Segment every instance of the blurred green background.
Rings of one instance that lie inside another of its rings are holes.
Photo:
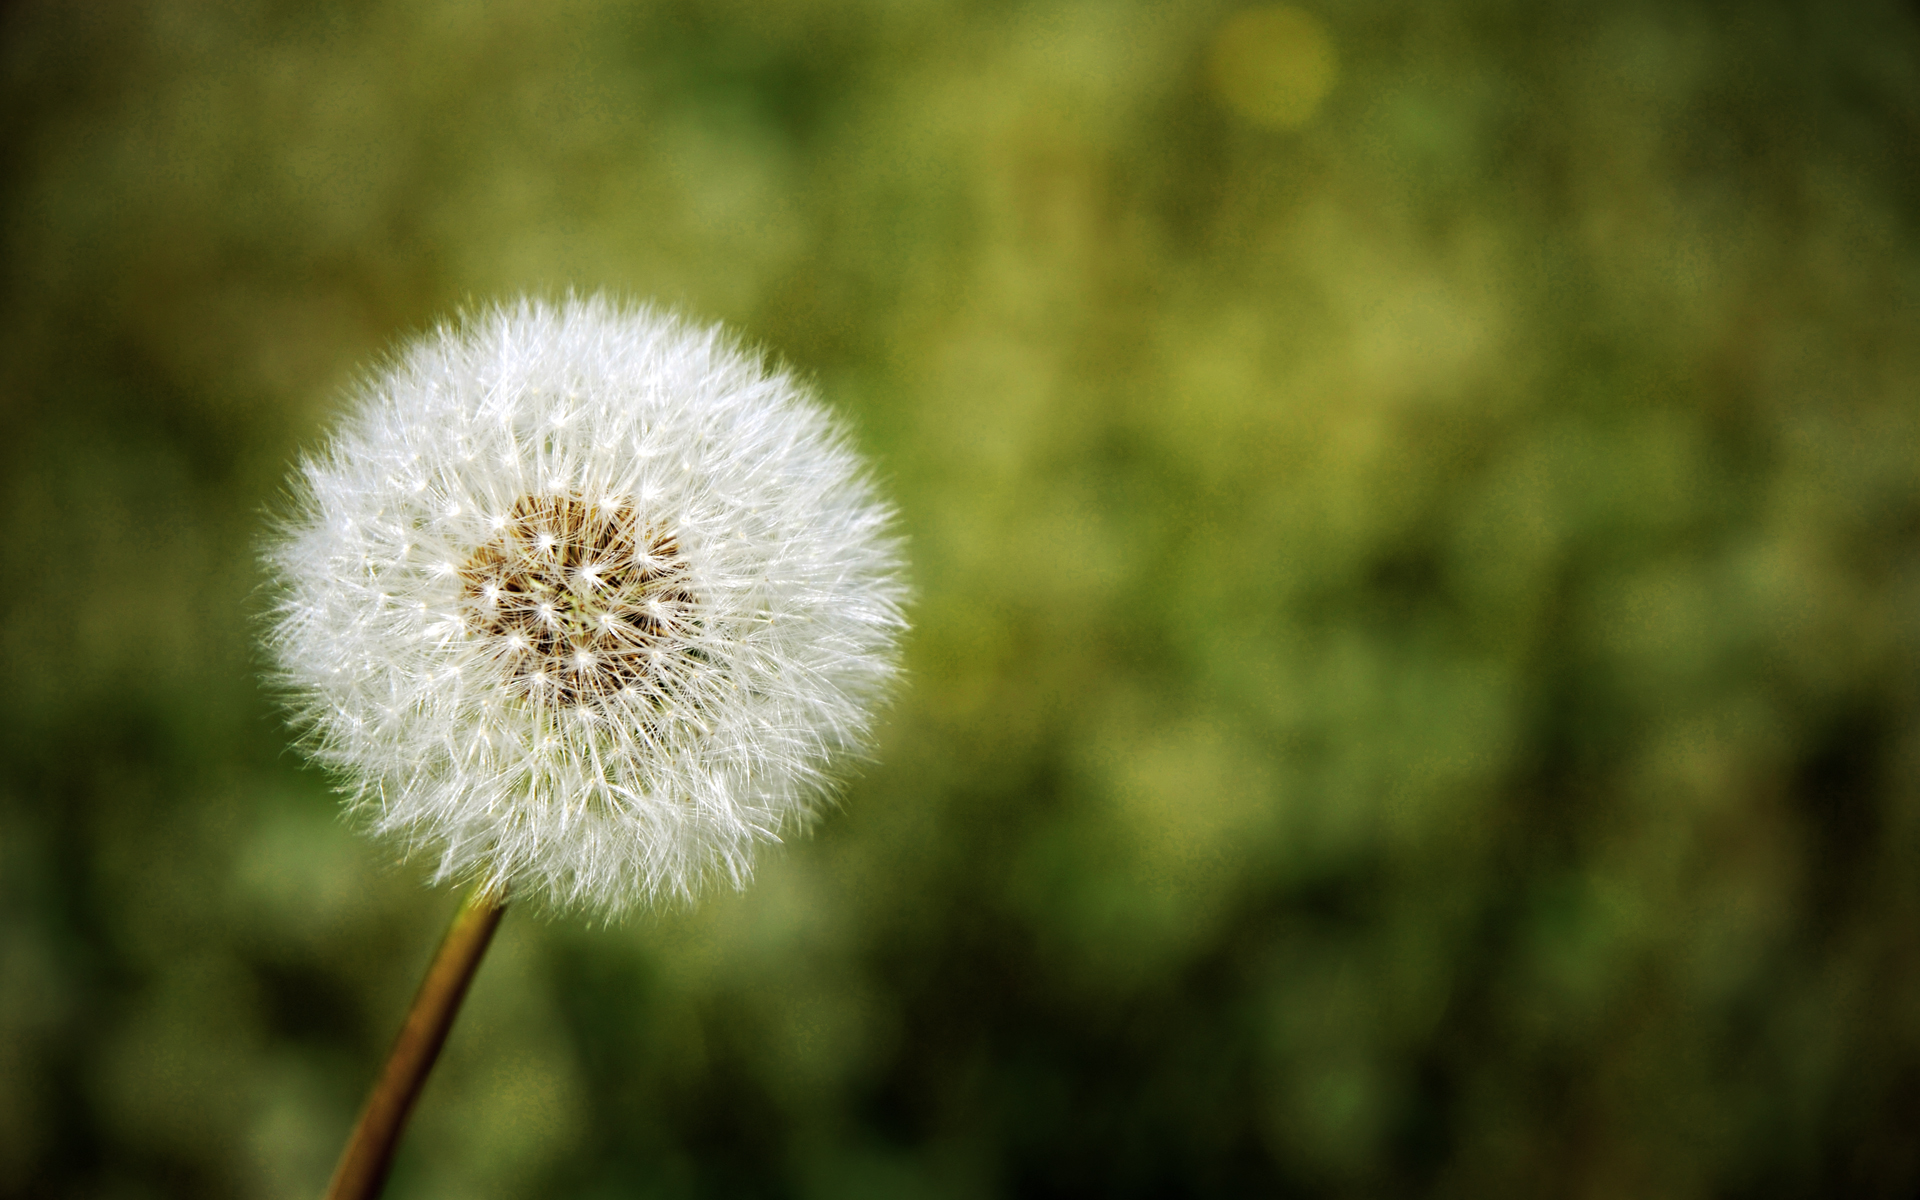
[[[1203,3],[889,0],[73,5],[27,0],[0,12],[0,530],[0,1196],[316,1196],[455,897],[347,827],[258,681],[264,515],[369,360],[462,305],[527,290],[610,289],[730,323],[806,374],[850,420],[900,505],[918,592],[905,686],[839,815],[766,858],[751,890],[611,927],[512,913],[417,1115],[389,1194],[398,1197],[1914,1196],[1920,1178],[1920,13],[1912,4]]]

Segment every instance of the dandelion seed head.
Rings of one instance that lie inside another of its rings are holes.
[[[436,877],[463,877],[603,914],[747,879],[755,845],[808,822],[822,806],[836,766],[865,746],[873,711],[895,675],[904,591],[891,517],[845,435],[803,386],[724,335],[647,309],[596,298],[553,304],[523,299],[421,337],[362,385],[351,413],[297,479],[298,504],[268,556],[282,587],[268,642],[314,757],[339,771],[350,801],[374,830],[436,857]]]

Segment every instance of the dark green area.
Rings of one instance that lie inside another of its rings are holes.
[[[1920,1180],[1920,16],[1911,5],[1312,4],[1339,61],[1334,87],[1304,126],[1264,128],[1230,105],[1207,65],[1228,6],[829,0],[657,4],[64,5],[28,0],[0,20],[0,1196],[316,1196],[454,897],[341,823],[326,779],[302,765],[257,674],[264,514],[364,363],[464,303],[531,289],[614,289],[729,322],[808,374],[851,420],[901,506],[918,591],[907,684],[838,816],[766,859],[750,890],[611,928],[511,913],[402,1151],[393,1197],[1912,1196]]]

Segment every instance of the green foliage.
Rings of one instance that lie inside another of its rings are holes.
[[[730,321],[817,380],[891,478],[918,584],[909,683],[842,815],[772,857],[749,892],[610,928],[509,917],[403,1149],[393,1196],[1908,1195],[1920,1184],[1920,400],[1920,25],[1909,5],[1307,5],[1338,61],[1329,91],[1287,91],[1283,129],[1220,82],[1225,5],[903,2],[203,5],[154,0],[123,12],[28,2],[2,15],[0,497],[8,517],[0,649],[0,1196],[316,1195],[453,898],[339,822],[324,779],[301,767],[256,676],[262,517],[358,364],[472,296],[608,287]]]

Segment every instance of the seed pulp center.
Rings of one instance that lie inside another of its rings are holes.
[[[513,685],[528,698],[554,704],[604,706],[620,699],[660,702],[701,656],[693,643],[696,599],[687,586],[688,568],[672,531],[644,523],[627,504],[598,504],[565,495],[521,497],[496,537],[475,551],[462,570],[462,612],[469,630],[486,638]]]

